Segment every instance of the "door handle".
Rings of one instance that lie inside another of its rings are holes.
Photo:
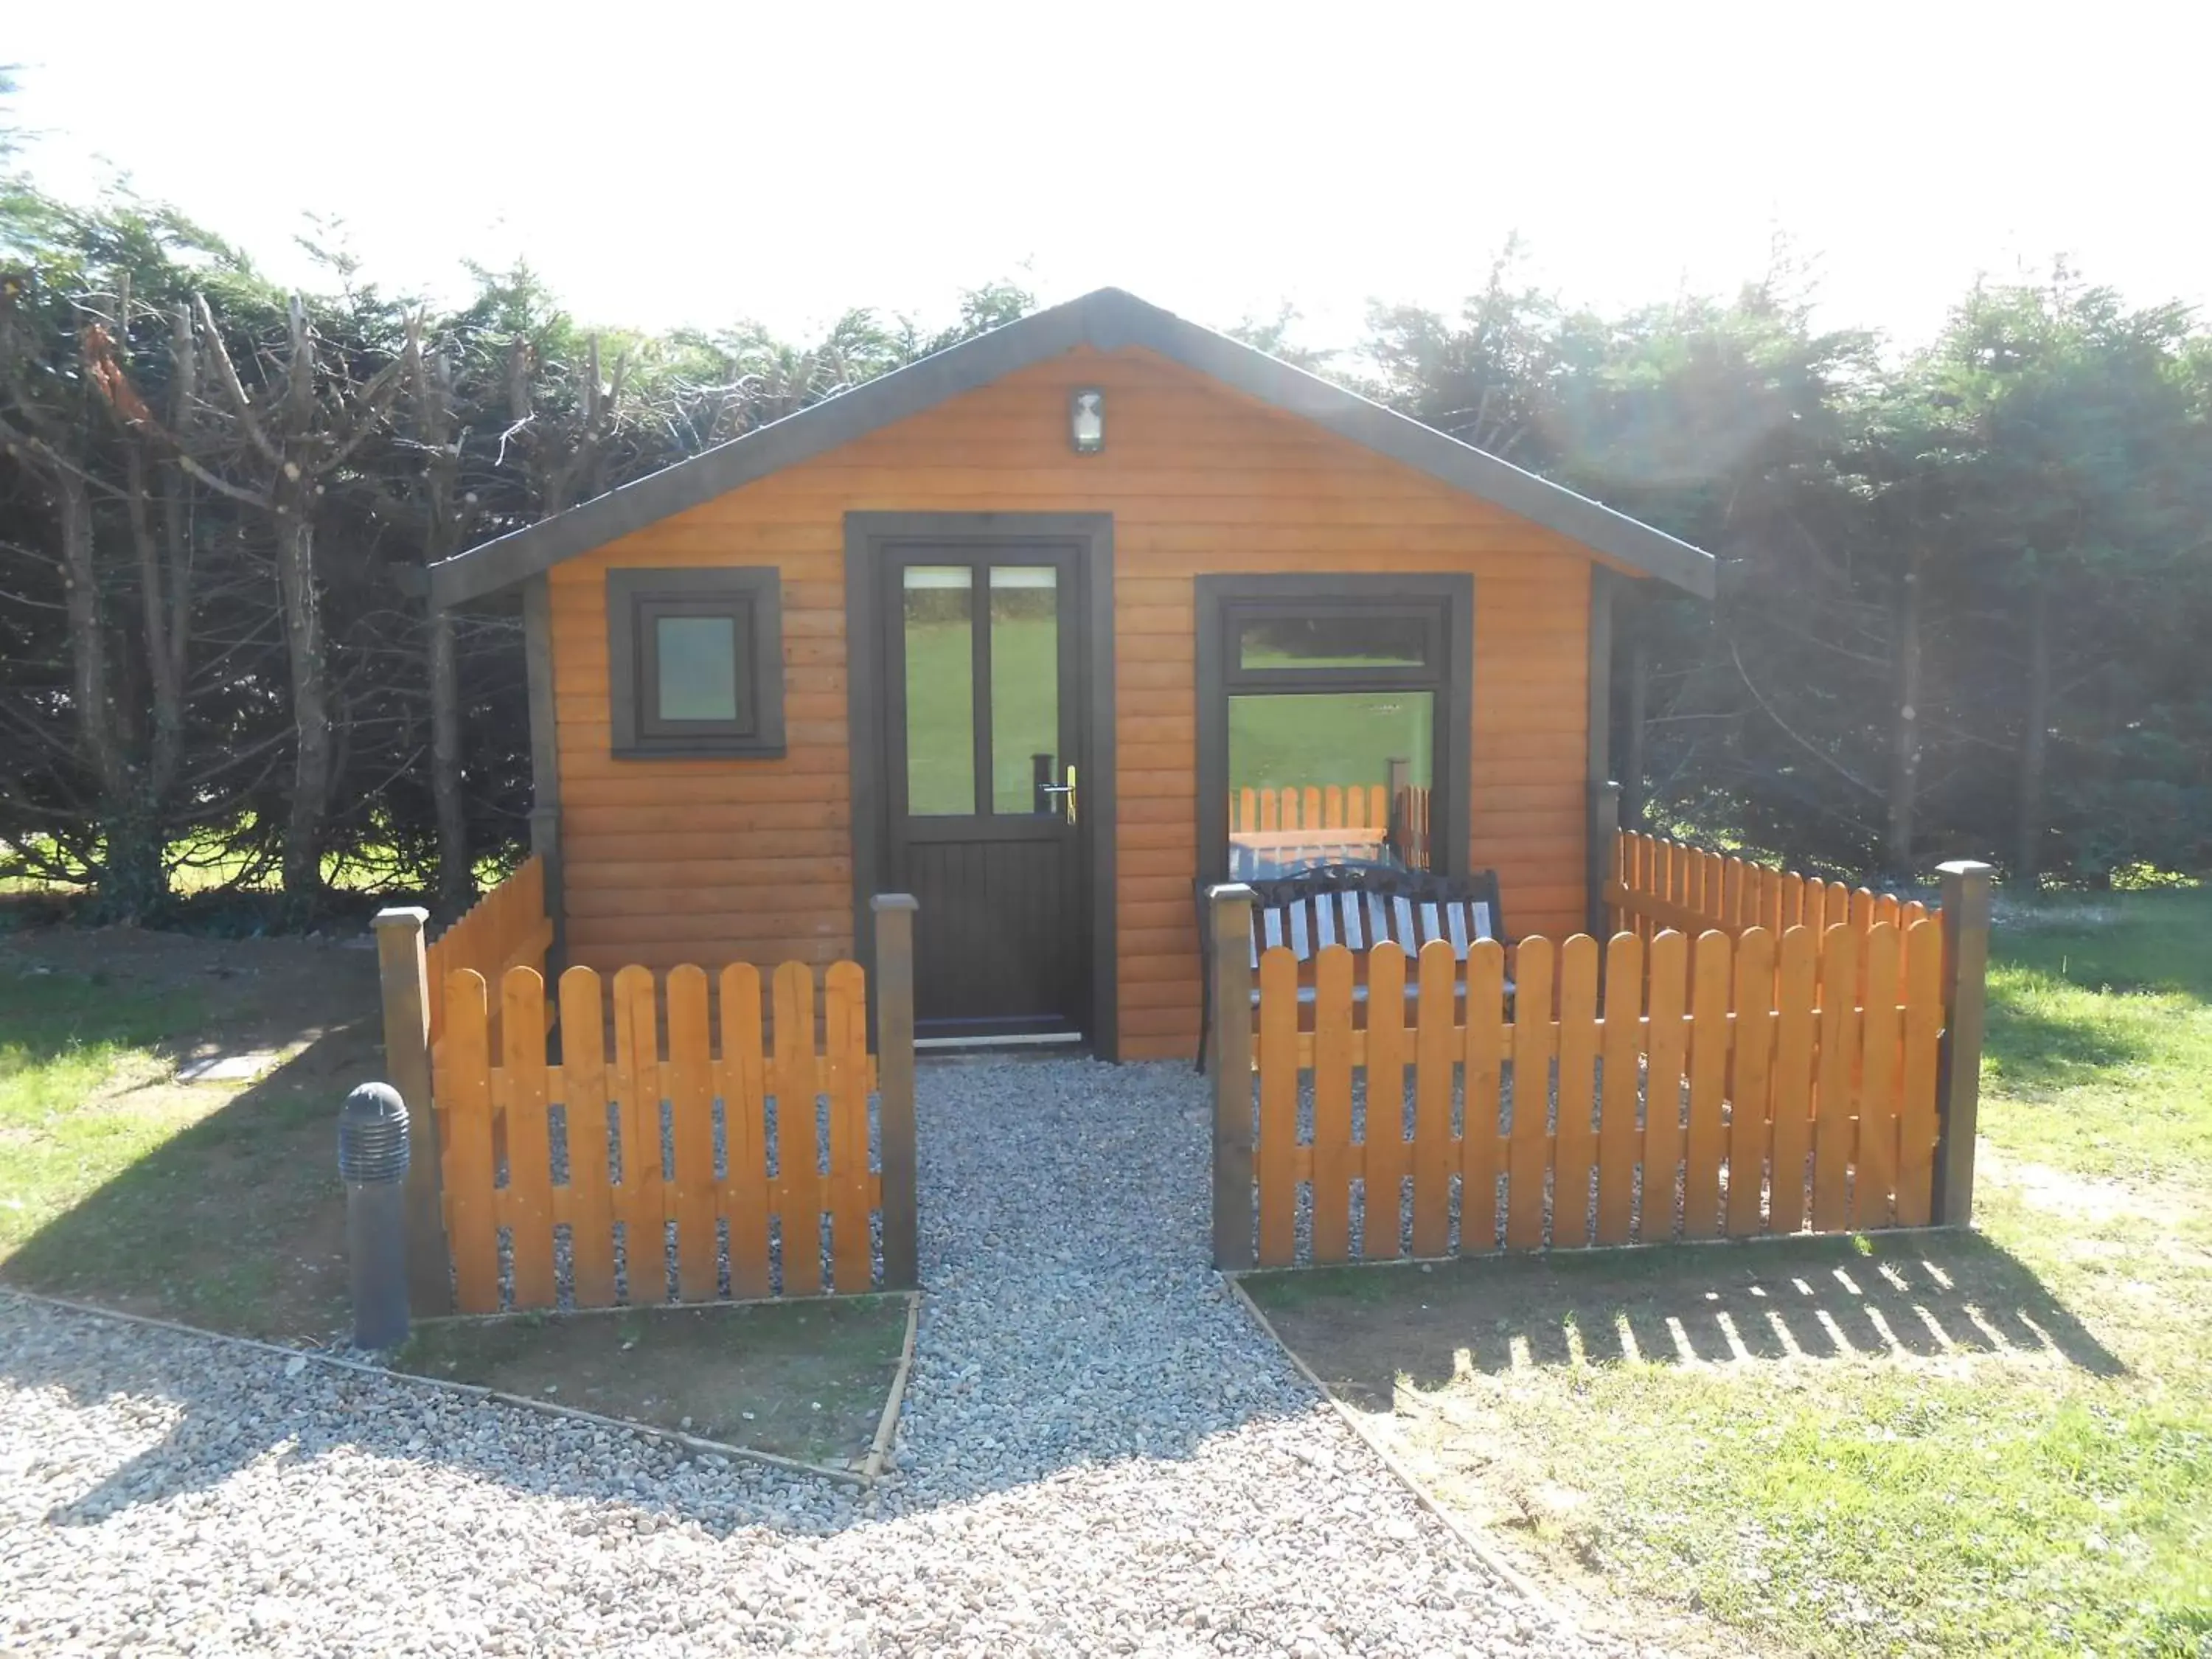
[[[1054,799],[1066,823],[1072,826],[1078,822],[1076,775],[1074,766],[1066,768],[1067,782],[1036,785],[1036,790],[1039,794]]]

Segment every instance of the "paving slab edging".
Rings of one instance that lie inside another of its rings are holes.
[[[1414,1499],[1495,1577],[1568,1628],[1576,1623],[1566,1611],[1437,1501],[1426,1486],[1332,1390],[1284,1339],[1241,1283],[1242,1273],[1222,1273],[1234,1297],[1308,1383]]]
[[[208,1330],[156,1316],[130,1313],[0,1285],[0,1296],[91,1317],[142,1326],[331,1369],[440,1391],[456,1397],[491,1401],[562,1419],[628,1433],[674,1445],[696,1455],[713,1455],[759,1464],[793,1475],[871,1489],[876,1476],[866,1469],[837,1468],[628,1419],[478,1385],[418,1375],[325,1352]],[[909,1303],[906,1343],[884,1420],[896,1425],[892,1407],[900,1399],[911,1357],[920,1293],[904,1292]],[[878,1423],[878,1438],[884,1441],[884,1424]]]

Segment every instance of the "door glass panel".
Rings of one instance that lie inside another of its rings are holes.
[[[1059,797],[1038,795],[1038,778],[1060,784],[1059,747],[1059,650],[1057,570],[1054,567],[994,566],[989,571],[990,680],[993,811],[1005,815],[1059,811]]]
[[[733,721],[739,718],[737,663],[737,622],[729,615],[714,616],[662,616],[656,618],[654,647],[658,677],[656,713],[659,720]]]
[[[975,691],[973,678],[973,572],[967,567],[908,566],[903,572],[903,622],[908,812],[915,816],[966,816],[975,812],[974,744]]]
[[[1429,626],[1425,618],[1415,616],[1363,614],[1353,612],[1246,618],[1237,625],[1237,664],[1243,669],[1419,667],[1427,662]]]
[[[1239,694],[1228,699],[1230,876],[1239,880],[1269,877],[1320,864],[1366,860],[1432,868],[1427,831],[1433,752],[1434,693],[1426,691]]]

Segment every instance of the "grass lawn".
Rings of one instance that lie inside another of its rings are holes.
[[[397,1360],[403,1370],[480,1384],[834,1468],[863,1460],[875,1433],[902,1349],[908,1299],[891,1295],[727,1306],[442,1322],[419,1326]]]
[[[378,1074],[374,953],[295,939],[223,941],[122,929],[53,928],[0,939],[0,1282],[221,1329],[277,1339],[324,1340],[345,1323],[342,1194],[334,1168],[334,1114],[347,1089]],[[182,1082],[179,1064],[210,1054],[246,1059],[251,1075],[224,1082]]]
[[[1284,1335],[1348,1403],[1362,1409],[1448,1504],[1514,1538],[1534,1571],[1680,1619],[1714,1618],[1778,1652],[2205,1654],[2212,1651],[2212,895],[2198,890],[2051,906],[1998,932],[1994,955],[1976,1232],[1685,1248],[1256,1276],[1246,1283]]]

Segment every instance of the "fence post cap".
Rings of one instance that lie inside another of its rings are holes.
[[[1250,900],[1255,896],[1254,890],[1248,884],[1238,882],[1224,882],[1210,885],[1206,891],[1209,902]]]
[[[918,902],[913,895],[902,893],[880,893],[872,896],[870,902],[871,911],[878,913],[890,910],[918,910]]]
[[[380,929],[392,927],[420,928],[427,925],[430,913],[426,908],[416,906],[384,907],[374,917],[374,926]]]
[[[1994,866],[1987,863],[1971,860],[1947,861],[1936,866],[1939,874],[1964,877],[1985,876],[1994,874]]]

